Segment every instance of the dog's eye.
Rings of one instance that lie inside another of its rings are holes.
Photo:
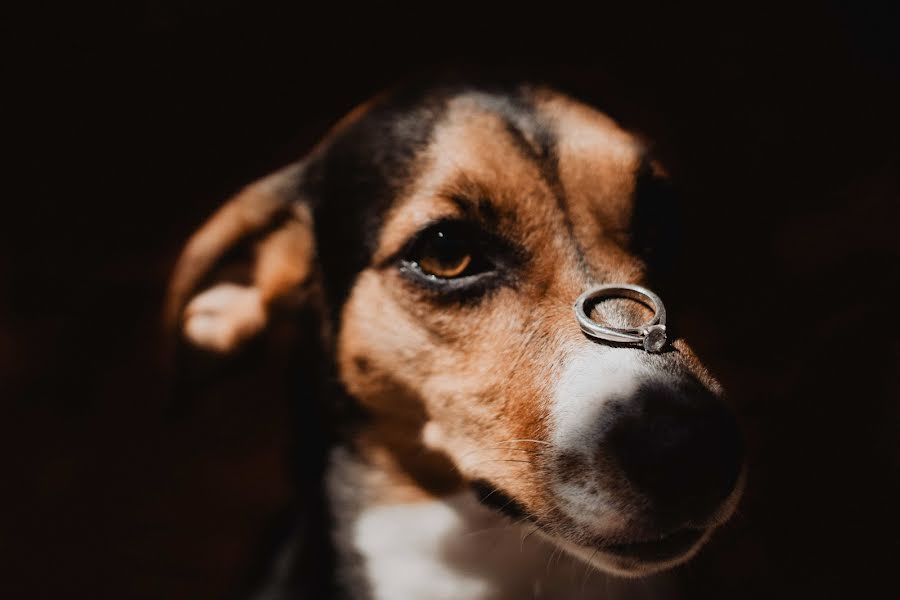
[[[486,276],[497,274],[498,266],[504,263],[503,257],[506,246],[503,241],[474,224],[463,221],[442,221],[424,229],[411,240],[401,255],[401,269],[420,283],[445,291],[451,288],[456,289],[488,281]]]
[[[401,274],[408,280],[435,293],[442,299],[473,299],[499,285],[512,284],[519,266],[525,258],[524,254],[504,237],[483,228],[476,222],[447,219],[427,226],[414,236],[396,256],[395,260]]]
[[[394,259],[401,275],[420,289],[429,290],[431,300],[454,301],[473,301],[501,285],[514,285],[517,280],[516,276],[522,263],[527,257],[521,249],[502,236],[484,228],[478,223],[469,221],[448,219],[434,223],[424,228],[410,240]]]
[[[427,275],[445,279],[455,278],[463,275],[472,263],[473,256],[469,241],[463,237],[443,229],[436,229],[423,239],[415,260],[421,270]]]

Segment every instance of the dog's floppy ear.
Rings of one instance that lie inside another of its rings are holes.
[[[174,270],[166,305],[166,323],[171,335],[192,347],[220,355],[233,354],[266,329],[277,311],[301,306],[310,300],[316,289],[315,252],[311,212],[299,191],[303,170],[303,163],[295,163],[246,187],[224,205],[191,237]]]

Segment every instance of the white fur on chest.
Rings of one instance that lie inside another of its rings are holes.
[[[467,493],[427,502],[380,506],[363,509],[352,527],[353,545],[364,560],[364,574],[374,598],[380,600],[487,600],[539,598],[598,598],[598,589],[603,589],[604,576],[562,553],[536,535],[526,537],[532,526],[517,526],[481,505]]]

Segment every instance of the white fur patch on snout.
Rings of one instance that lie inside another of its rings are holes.
[[[588,341],[571,352],[555,387],[551,412],[553,445],[561,452],[593,452],[600,434],[600,416],[609,401],[627,398],[636,392],[641,385],[651,380],[658,382],[673,377],[662,370],[648,366],[642,359],[644,352],[637,349],[604,347]]]
[[[572,349],[555,387],[551,415],[551,440],[556,454],[580,457],[588,471],[587,477],[575,479],[559,479],[553,483],[552,489],[563,510],[576,522],[599,534],[612,533],[622,525],[627,516],[619,514],[614,507],[618,504],[589,475],[597,466],[596,454],[603,431],[602,414],[609,402],[627,398],[635,393],[642,384],[650,380],[658,382],[670,379],[675,383],[673,376],[658,368],[650,367],[643,359],[643,351],[636,349],[606,347],[586,341]]]

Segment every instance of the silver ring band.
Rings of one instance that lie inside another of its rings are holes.
[[[641,345],[647,352],[659,352],[666,343],[666,311],[661,299],[656,294],[644,287],[632,284],[611,284],[593,287],[580,295],[574,305],[576,319],[583,332],[592,337],[613,342]],[[653,317],[647,322],[637,327],[627,328],[610,327],[597,322],[590,318],[589,313],[600,298],[626,297],[646,305],[654,311]]]

